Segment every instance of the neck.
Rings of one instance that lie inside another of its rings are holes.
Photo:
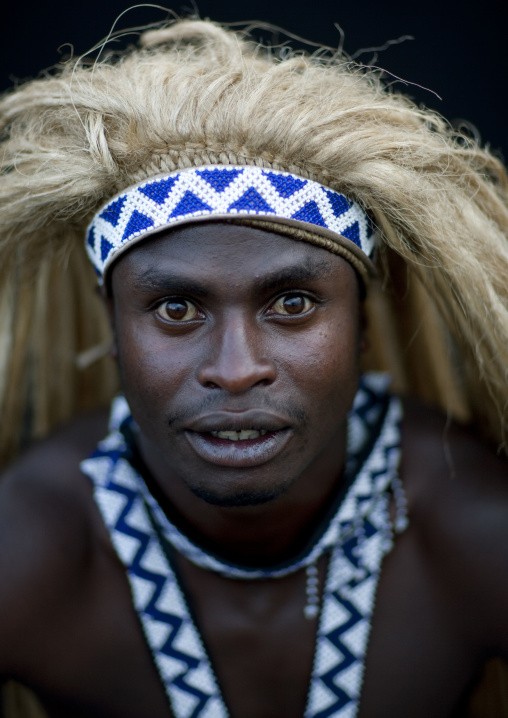
[[[136,437],[141,461],[145,466],[145,473],[151,474],[151,488],[162,508],[174,524],[194,541],[227,561],[247,566],[271,566],[289,560],[298,554],[308,542],[343,486],[343,471],[346,449],[346,423],[339,432],[331,438],[320,453],[295,480],[284,494],[265,503],[252,506],[224,507],[212,505],[194,495],[180,478],[174,474],[164,457],[150,440],[140,433]]]

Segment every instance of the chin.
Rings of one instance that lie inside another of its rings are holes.
[[[206,486],[199,486],[191,487],[191,491],[199,498],[212,505],[226,508],[237,507],[255,506],[265,504],[275,500],[282,495],[288,490],[289,486],[285,485],[281,485],[271,488],[245,489],[231,490],[226,492],[222,491],[218,491]]]

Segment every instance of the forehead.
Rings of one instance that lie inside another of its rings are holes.
[[[334,275],[356,275],[350,264],[340,257],[322,248],[269,231],[237,223],[210,222],[190,225],[163,232],[134,246],[117,260],[112,268],[113,282],[121,274],[122,284],[148,279],[153,275],[168,270],[211,282],[237,281],[254,282],[267,274],[290,268],[306,270],[322,277]]]

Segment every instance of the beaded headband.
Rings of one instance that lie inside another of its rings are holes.
[[[210,220],[237,221],[270,229],[323,247],[348,259],[360,272],[364,280],[375,274],[374,266],[370,260],[374,247],[374,235],[369,219],[359,205],[345,196],[318,183],[292,174],[253,166],[227,166],[223,165],[189,168],[150,179],[126,190],[111,200],[96,214],[87,231],[86,249],[101,281],[114,260],[135,243],[163,229],[191,222]]]

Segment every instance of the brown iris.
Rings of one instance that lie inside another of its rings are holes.
[[[284,315],[297,315],[305,313],[311,309],[313,305],[311,300],[303,294],[288,294],[281,297],[273,304],[273,309],[276,313]]]
[[[185,300],[174,299],[172,300],[166,301],[158,307],[157,312],[165,321],[180,322],[194,320],[197,316],[197,309],[193,304]]]

